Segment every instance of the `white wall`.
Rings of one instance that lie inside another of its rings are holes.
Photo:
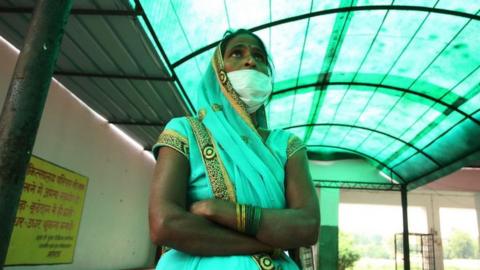
[[[362,159],[344,159],[346,160],[328,161],[310,161],[309,163],[312,179],[317,180],[345,180],[349,181],[362,180],[366,182],[381,183],[387,183],[386,178],[382,176],[375,166]]]
[[[127,138],[81,103],[59,83],[52,81],[45,109],[43,114],[33,151],[34,155],[84,175],[89,179],[75,252],[73,264],[26,267],[5,267],[12,270],[35,269],[125,269],[153,265],[154,249],[149,239],[147,216],[147,204],[150,180],[155,162],[150,154]],[[4,39],[0,37],[0,100],[2,107],[17,58],[18,51],[6,43]]]

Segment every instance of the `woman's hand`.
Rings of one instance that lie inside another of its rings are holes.
[[[206,199],[208,200],[203,200],[195,202],[190,206],[190,212],[193,214],[207,218],[207,219],[213,216],[215,212],[214,210],[215,204],[215,199]]]
[[[316,243],[318,236],[320,217],[318,201],[308,168],[308,159],[306,153],[306,149],[302,149],[293,154],[287,161],[285,175],[287,209],[263,209],[261,225],[256,236],[258,240],[266,243],[272,246],[284,249],[292,249],[304,246],[309,246]]]
[[[190,213],[206,218],[211,221],[222,225],[230,228],[231,229],[236,230],[236,207],[235,203],[228,201],[216,199],[208,199],[204,200],[198,201],[192,204],[190,208]]]

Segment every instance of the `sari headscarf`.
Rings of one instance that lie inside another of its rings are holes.
[[[285,203],[284,190],[284,168],[281,162],[266,145],[257,131],[245,105],[233,88],[224,69],[223,57],[219,44],[215,51],[211,62],[205,74],[199,91],[196,105],[199,118],[210,132],[218,146],[222,149],[220,157],[225,164],[226,159],[230,163],[224,165],[236,189],[241,185],[247,185],[253,189],[255,202],[244,202],[252,198],[243,198],[239,193],[236,198],[242,203],[255,203],[263,207],[284,207]],[[241,171],[239,175],[235,170]]]

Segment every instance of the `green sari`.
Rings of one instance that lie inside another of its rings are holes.
[[[228,200],[243,204],[249,204],[265,208],[275,208],[280,209],[286,207],[285,190],[285,168],[288,158],[304,146],[300,139],[283,130],[271,130],[265,143],[254,126],[253,122],[246,110],[245,105],[239,98],[230,83],[223,68],[223,60],[218,46],[210,65],[198,89],[198,99],[195,105],[198,112],[198,121],[187,117],[175,118],[168,123],[153,148],[155,156],[161,146],[168,146],[180,152],[189,160],[191,173],[188,184],[188,204],[201,200],[213,198]],[[176,250],[170,250],[161,257],[156,269],[281,269],[298,269],[295,263],[285,254],[272,260],[267,254],[259,255],[211,256],[207,257],[195,256]],[[201,121],[208,131],[199,134],[194,127]]]

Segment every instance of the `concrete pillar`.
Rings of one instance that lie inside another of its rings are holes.
[[[427,218],[429,233],[433,234],[434,238],[435,262],[435,270],[444,270],[443,257],[443,249],[441,236],[440,219],[440,209],[438,200],[435,195],[430,194],[429,196],[429,201],[426,206],[427,214]]]
[[[477,219],[477,223],[478,231],[480,234],[480,193],[476,192],[474,197],[476,213]],[[478,239],[477,238],[479,248],[480,246],[480,235]]]

